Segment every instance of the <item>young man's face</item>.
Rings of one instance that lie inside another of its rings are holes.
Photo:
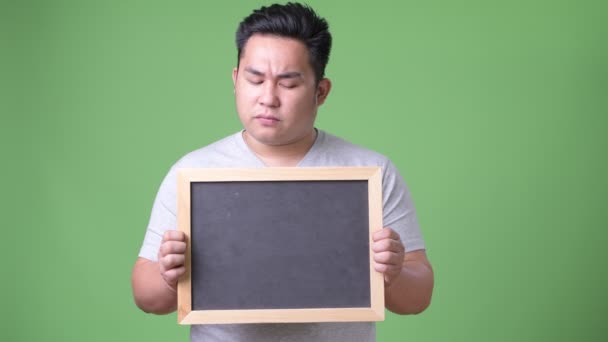
[[[305,45],[298,40],[271,35],[254,34],[248,40],[242,53],[238,69],[233,69],[233,80],[235,89],[236,107],[240,119],[248,135],[260,143],[273,146],[293,144],[312,135],[318,107],[324,102],[330,87],[329,80],[325,79],[316,84],[314,71],[309,62],[309,52]]]

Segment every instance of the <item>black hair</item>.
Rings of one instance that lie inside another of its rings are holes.
[[[324,76],[330,53],[332,39],[327,21],[316,14],[310,6],[291,2],[284,5],[275,4],[255,10],[239,24],[236,34],[236,43],[238,52],[237,59],[237,66],[240,61],[241,55],[249,38],[254,34],[266,34],[297,39],[305,45],[309,52],[309,59],[315,73],[316,81],[319,82]]]

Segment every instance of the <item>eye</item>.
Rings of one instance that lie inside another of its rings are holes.
[[[259,85],[263,83],[263,81],[258,79],[247,79],[247,81],[251,84],[255,85]]]
[[[280,86],[287,89],[292,89],[296,87],[298,85],[295,83],[279,83]]]

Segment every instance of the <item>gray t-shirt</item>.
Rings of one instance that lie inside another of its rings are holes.
[[[318,135],[312,147],[298,165],[298,167],[371,166],[381,166],[383,176],[383,226],[392,228],[399,233],[407,251],[425,249],[414,207],[407,187],[394,165],[384,156],[346,141],[318,129]],[[205,147],[194,151],[184,156],[172,167],[162,183],[156,197],[142,247],[139,256],[156,262],[163,234],[167,229],[176,229],[176,170],[180,168],[264,168],[264,164],[249,148],[244,141],[241,131]],[[331,342],[375,341],[375,324],[368,322],[356,323],[321,323],[193,325],[191,329],[191,341],[246,341],[250,342],[265,341],[281,341],[298,342],[302,341]]]

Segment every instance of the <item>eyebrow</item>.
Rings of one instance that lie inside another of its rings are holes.
[[[277,74],[277,78],[283,79],[302,78],[303,74],[300,72],[286,72],[278,75]],[[252,74],[256,76],[264,76],[264,73],[260,71],[250,67],[245,67],[245,71]]]

